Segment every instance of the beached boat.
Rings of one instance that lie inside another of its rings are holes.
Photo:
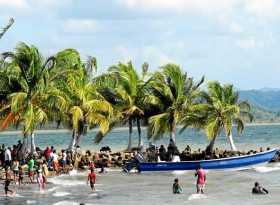
[[[240,156],[227,158],[208,160],[191,161],[173,162],[142,162],[138,163],[138,169],[140,172],[145,171],[164,171],[185,170],[193,170],[197,169],[199,165],[205,169],[231,169],[247,167],[254,166],[260,164],[267,163],[273,159],[275,155],[278,150],[276,149],[272,149],[267,151],[250,155]],[[131,170],[133,166],[128,166],[126,167],[126,171],[130,171]]]

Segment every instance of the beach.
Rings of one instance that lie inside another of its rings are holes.
[[[179,172],[181,171],[170,172],[132,173],[128,174],[124,173],[118,168],[107,169],[107,173],[103,174],[97,174],[97,193],[91,193],[90,187],[86,185],[87,171],[81,171],[76,174],[68,175],[62,175],[49,178],[46,191],[41,195],[37,185],[24,185],[22,189],[17,189],[17,195],[12,198],[5,198],[2,191],[0,199],[0,204],[10,205],[25,204],[67,205],[83,203],[90,204],[145,204],[203,204],[207,205],[226,204],[278,204],[280,197],[278,193],[280,188],[280,163],[270,163],[272,164],[262,165],[255,168],[242,170],[207,171],[207,178],[206,193],[204,197],[195,195],[195,187],[196,179],[193,171]],[[235,139],[238,149],[247,151],[251,149],[268,148],[277,148],[280,135],[280,127],[273,125],[256,125],[247,127],[244,133],[240,136],[235,135]],[[99,150],[103,146],[109,146],[115,151],[125,149],[127,141],[127,129],[121,129],[112,131],[99,145],[93,145],[92,140],[94,135],[94,131],[89,133],[81,142],[82,148],[84,150],[88,149],[94,152]],[[189,144],[192,150],[205,147],[208,142],[203,132],[192,129],[188,129],[177,137],[177,143],[181,151]],[[63,148],[68,145],[71,135],[67,132],[60,132],[56,133],[40,133],[36,135],[35,141],[42,149],[51,142],[56,148]],[[270,191],[269,195],[255,196],[251,195],[251,190],[255,181],[258,181]],[[183,189],[183,194],[177,195],[172,195],[171,188],[173,181],[176,177],[179,179]],[[0,139],[2,143],[9,144],[15,143],[21,136],[13,135],[2,135]],[[222,135],[217,141],[216,146],[220,148],[228,148],[227,139]],[[169,142],[168,137],[157,142],[156,145],[165,144]],[[137,142],[137,135],[132,136],[136,145]],[[15,189],[15,184],[10,187]]]

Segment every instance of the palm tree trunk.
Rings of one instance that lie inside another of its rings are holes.
[[[205,151],[206,155],[211,155],[213,152],[215,141],[217,136],[214,136],[214,137],[210,142],[208,146],[206,147]]]
[[[20,161],[24,159],[25,159],[26,154],[28,150],[28,136],[24,135],[23,140],[23,142],[21,150],[19,152],[18,156]]]
[[[173,120],[171,126],[171,128],[170,139],[174,140],[173,141],[175,145],[176,143],[176,122],[177,121]]]
[[[72,132],[72,138],[68,147],[69,152],[70,151],[73,151],[74,149],[74,147],[76,143],[76,137],[74,129]]]
[[[32,154],[36,152],[35,139],[34,141],[35,136],[33,132],[32,132],[30,137],[31,141],[31,152]]]
[[[141,134],[141,127],[140,120],[141,119],[137,118],[137,122],[138,136],[138,147],[142,153],[143,150],[143,140]]]
[[[236,151],[237,151],[237,149],[234,143],[233,139],[232,132],[230,132],[227,137],[228,137],[231,148],[231,150]]]
[[[128,145],[127,150],[130,151],[132,147],[132,120],[133,119],[129,118],[129,130]]]
[[[78,136],[77,134],[76,140],[75,147],[80,146],[80,142],[82,137],[83,137],[83,134],[79,134]]]

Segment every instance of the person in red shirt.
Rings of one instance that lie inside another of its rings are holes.
[[[92,168],[90,173],[88,174],[88,178],[87,183],[87,185],[89,181],[90,182],[90,186],[93,192],[95,191],[96,176],[96,173],[95,173],[93,168]]]
[[[195,175],[197,178],[197,194],[202,193],[200,194],[204,194],[204,189],[206,181],[206,174],[204,170],[201,166],[202,165],[199,165],[197,170],[196,171]]]
[[[52,151],[48,145],[44,151],[44,155],[47,162],[48,161]]]

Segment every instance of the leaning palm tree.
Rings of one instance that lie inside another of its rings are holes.
[[[104,88],[103,89],[104,96],[107,96],[107,99],[113,103],[116,111],[122,114],[120,115],[115,115],[119,117],[114,117],[115,120],[112,120],[111,125],[112,128],[117,125],[116,120],[120,120],[124,124],[128,123],[129,130],[127,150],[131,150],[132,146],[132,140],[133,122],[135,121],[137,126],[138,136],[138,148],[143,150],[143,140],[141,130],[141,121],[144,116],[144,108],[145,88],[146,84],[145,79],[148,73],[148,64],[144,63],[142,66],[142,74],[138,74],[136,70],[130,61],[126,64],[120,63],[117,65],[111,67],[108,72],[100,77],[99,82],[101,78],[102,79],[107,78],[106,83],[100,86]],[[98,134],[96,137],[95,141],[98,142],[105,136]],[[110,85],[108,87],[108,81]],[[104,89],[105,85],[107,87]]]
[[[158,105],[160,112],[154,115],[149,118],[149,130],[148,137],[153,140],[156,140],[164,136],[164,134],[169,133],[171,138],[175,143],[176,140],[176,131],[178,123],[180,123],[182,119],[187,120],[186,116],[184,114],[185,111],[190,109],[192,105],[198,97],[200,93],[199,87],[204,81],[204,76],[198,83],[194,83],[192,78],[187,77],[187,74],[183,73],[180,67],[174,64],[168,64],[161,67],[162,72],[155,72],[153,79],[149,83],[150,91],[150,95],[155,97],[151,98],[154,103]]]
[[[72,139],[69,145],[68,149],[74,151],[77,146],[79,146],[82,136],[86,134],[87,129],[99,125],[101,133],[107,132],[109,128],[109,120],[112,114],[113,109],[110,103],[106,101],[104,97],[98,92],[97,87],[91,80],[92,76],[90,74],[91,70],[96,68],[96,59],[92,57],[88,59],[87,63],[82,63],[78,52],[72,49],[67,49],[57,54],[57,67],[64,67],[65,69],[70,71],[66,77],[62,78],[57,78],[56,83],[56,87],[63,93],[63,97],[67,103],[66,104],[66,110],[59,110],[54,118],[55,118],[59,121],[67,122],[71,125],[72,131]]]
[[[14,23],[14,19],[12,18],[10,18],[8,23],[4,28],[0,29],[0,40],[8,30],[13,24]]]
[[[206,151],[207,155],[212,153],[215,141],[218,135],[223,131],[228,139],[232,150],[236,151],[236,147],[233,140],[232,133],[233,124],[236,124],[237,132],[241,134],[244,129],[244,118],[248,118],[252,121],[252,116],[250,112],[250,105],[245,101],[240,101],[239,98],[238,92],[234,91],[233,85],[221,85],[218,81],[208,82],[208,92],[205,96],[208,103],[208,110],[205,128],[206,134],[211,141],[209,145],[207,146]]]
[[[4,60],[9,59],[8,61],[11,64],[9,68],[13,69],[15,76],[17,76],[18,89],[13,91],[7,95],[6,102],[1,105],[1,111],[7,114],[2,124],[2,128],[6,128],[9,124],[13,122],[17,124],[21,123],[23,128],[24,142],[24,150],[26,150],[27,142],[27,137],[31,135],[31,152],[35,152],[34,133],[37,126],[45,123],[48,119],[48,112],[51,108],[49,105],[49,100],[55,98],[56,104],[57,106],[62,107],[64,103],[58,98],[56,98],[57,94],[58,94],[56,89],[52,87],[48,80],[48,74],[55,64],[55,58],[51,57],[44,59],[36,47],[28,45],[24,43],[19,43],[14,52],[6,52],[2,54]]]

